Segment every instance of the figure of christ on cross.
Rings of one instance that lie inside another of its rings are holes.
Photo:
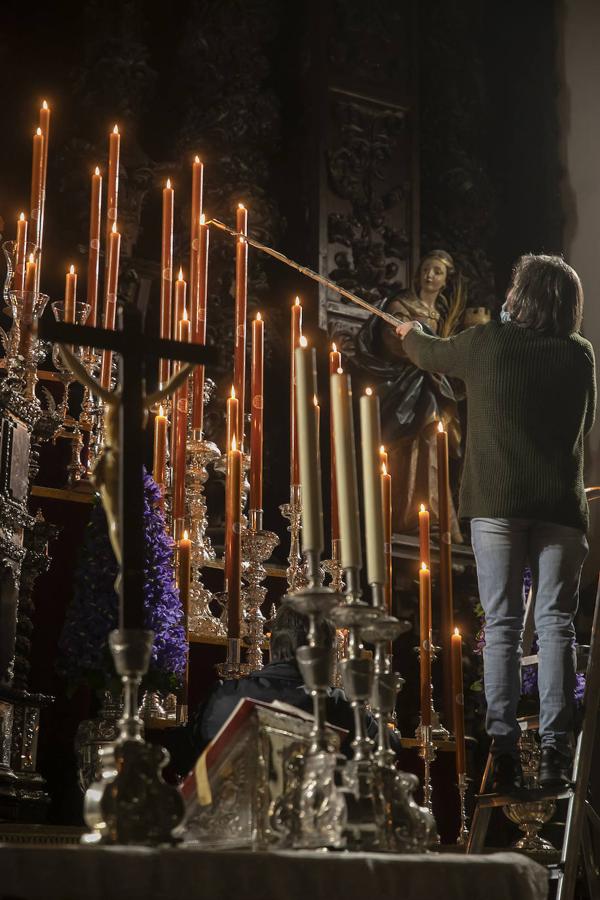
[[[119,628],[144,628],[143,607],[144,537],[143,526],[143,432],[148,410],[162,399],[175,391],[198,364],[207,365],[216,363],[218,354],[215,348],[153,337],[144,333],[140,311],[131,303],[124,303],[120,311],[121,329],[114,331],[93,327],[72,325],[48,320],[40,323],[40,336],[60,343],[63,357],[75,376],[105,403],[105,446],[95,469],[95,479],[108,519],[112,545],[121,568]],[[88,373],[68,345],[88,346],[118,352],[121,357],[120,388],[112,392],[105,389]],[[168,359],[186,363],[163,389],[148,395],[145,391],[145,369],[147,362]]]

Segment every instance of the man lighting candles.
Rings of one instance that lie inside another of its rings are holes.
[[[417,322],[403,323],[396,328],[408,356],[418,367],[463,379],[467,389],[468,423],[465,463],[460,496],[460,516],[471,520],[472,541],[477,564],[480,598],[485,614],[484,678],[487,707],[486,727],[492,742],[494,790],[505,793],[521,787],[522,775],[517,749],[519,734],[516,712],[520,693],[519,657],[524,614],[522,592],[524,566],[532,570],[539,651],[540,732],[542,748],[539,781],[542,786],[562,785],[571,779],[575,670],[573,621],[577,606],[580,572],[587,550],[588,509],[583,486],[583,440],[593,424],[596,400],[594,349],[579,333],[583,308],[583,293],[578,274],[559,257],[528,255],[518,259],[503,309],[502,321],[476,326],[446,340],[424,334]]]

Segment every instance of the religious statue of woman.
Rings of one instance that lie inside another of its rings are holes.
[[[418,528],[418,510],[421,503],[425,504],[437,518],[438,502],[436,441],[435,432],[441,419],[448,434],[451,472],[457,469],[461,454],[461,428],[457,405],[457,388],[444,376],[425,372],[413,365],[402,350],[392,328],[378,316],[370,316],[356,336],[353,362],[360,370],[362,379],[367,373],[368,383],[377,389],[381,405],[382,435],[389,457],[389,466],[394,485],[393,530],[404,534]],[[402,321],[418,320],[429,334],[447,337],[460,329],[465,303],[460,276],[456,272],[452,257],[445,250],[434,250],[422,259],[415,277],[413,287],[383,301],[380,307]],[[462,539],[453,503],[452,508],[452,540],[459,543]]]

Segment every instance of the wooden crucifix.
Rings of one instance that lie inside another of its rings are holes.
[[[95,327],[74,325],[47,320],[40,322],[39,328],[41,337],[61,344],[65,356],[75,375],[105,402],[106,416],[113,416],[113,433],[117,435],[118,451],[113,457],[119,471],[113,474],[118,480],[118,498],[114,512],[111,539],[121,566],[121,578],[119,594],[119,629],[144,629],[144,578],[145,546],[143,520],[144,500],[143,485],[144,431],[145,419],[149,406],[176,389],[196,365],[215,364],[218,358],[217,348],[148,336],[143,330],[141,313],[134,304],[127,302],[120,309],[120,330],[114,331]],[[115,351],[121,356],[120,393],[108,392],[87,373],[77,358],[67,349],[68,345],[85,346]],[[161,391],[149,396],[145,392],[145,370],[147,362],[168,359],[189,364]],[[108,503],[103,495],[104,508]]]

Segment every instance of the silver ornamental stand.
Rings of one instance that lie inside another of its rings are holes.
[[[260,670],[263,665],[262,651],[264,639],[264,626],[266,621],[261,609],[266,597],[267,590],[262,583],[267,575],[263,563],[268,560],[279,543],[279,539],[275,533],[262,529],[262,510],[250,510],[249,515],[250,527],[244,529],[242,536],[242,556],[247,562],[247,567],[243,577],[247,586],[243,594],[243,627],[247,647],[246,658],[250,671]]]
[[[301,518],[301,485],[290,485],[290,502],[279,507],[283,517],[289,520],[288,530],[290,534],[290,547],[288,559],[288,567],[286,573],[289,591],[293,592],[307,584],[306,574],[304,570],[300,548]]]
[[[388,616],[383,616],[361,629],[361,637],[375,646],[374,676],[371,697],[371,707],[378,724],[378,746],[374,755],[375,767],[374,781],[377,804],[377,821],[379,833],[379,849],[399,853],[424,852],[436,837],[435,821],[428,810],[418,806],[412,795],[418,787],[418,779],[413,775],[396,770],[396,756],[390,745],[389,730],[395,708],[397,694],[404,682],[400,675],[391,671],[391,656],[385,649],[401,634],[411,629],[410,623]]]
[[[222,623],[211,611],[210,604],[213,599],[212,593],[203,584],[201,570],[206,563],[214,560],[216,555],[206,531],[208,524],[204,486],[208,478],[207,466],[220,458],[221,454],[217,445],[204,439],[201,434],[194,434],[188,444],[190,465],[188,471],[192,550],[191,554],[192,574],[190,589],[190,612],[189,629],[191,634],[198,636],[208,635],[225,636],[226,632]]]
[[[333,658],[330,649],[318,644],[318,625],[322,618],[327,616],[342,598],[329,588],[323,586],[318,554],[308,549],[306,555],[309,583],[292,594],[287,595],[284,601],[299,613],[308,617],[309,622],[308,645],[298,648],[296,656],[305,683],[313,699],[314,724],[311,735],[311,743],[303,762],[297,798],[288,828],[292,845],[297,848],[318,849],[343,847],[346,818],[346,803],[336,784],[336,755],[328,740],[325,728],[327,692],[331,683]]]
[[[176,788],[164,782],[159,771],[168,763],[168,755],[164,748],[146,743],[143,737],[143,724],[138,711],[138,694],[141,681],[148,668],[153,639],[153,632],[137,629],[127,629],[110,632],[109,643],[116,670],[123,682],[124,700],[123,716],[119,722],[120,734],[115,744],[101,749],[102,779],[88,787],[84,802],[84,818],[91,831],[83,836],[82,842],[86,844],[138,844],[150,846],[172,842],[172,831],[183,818],[183,801]]]
[[[374,781],[373,753],[374,743],[366,732],[366,707],[371,695],[373,680],[373,661],[362,656],[361,630],[381,615],[381,611],[365,603],[361,598],[359,567],[345,568],[346,589],[344,602],[333,609],[330,617],[336,626],[348,629],[348,658],[343,660],[340,665],[345,692],[352,706],[354,717],[355,734],[352,744],[353,757],[343,766],[342,777],[346,795],[348,814],[346,833],[348,849],[358,849],[365,850],[378,848],[379,836],[376,821],[376,801]]]

